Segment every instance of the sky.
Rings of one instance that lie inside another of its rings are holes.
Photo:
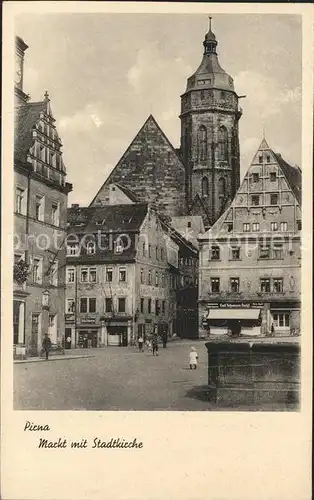
[[[67,181],[73,183],[73,191],[69,196],[69,203],[89,204],[149,115],[153,115],[173,145],[179,148],[180,136],[180,95],[185,91],[187,78],[196,70],[202,60],[204,36],[208,29],[207,14],[63,14],[21,14],[15,18],[15,33],[22,37],[29,47],[26,53],[24,69],[24,91],[30,94],[32,101],[42,100],[44,92],[48,90],[58,132],[63,144],[63,156],[67,171]],[[233,77],[238,95],[247,95],[239,102],[244,111],[240,121],[241,177],[243,177],[265,133],[269,146],[291,163],[301,166],[301,91],[302,85],[301,16],[270,14],[214,14],[211,26],[218,41],[217,51],[221,66]]]

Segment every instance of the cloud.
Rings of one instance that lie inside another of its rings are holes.
[[[156,43],[150,43],[137,52],[136,60],[127,73],[127,81],[136,93],[140,93],[148,89],[155,90],[156,86],[163,89],[166,89],[165,80],[168,84],[169,76],[173,77],[175,82],[179,80],[182,82],[191,72],[192,68],[180,57],[173,59],[173,57],[167,57],[167,53],[164,53],[160,45]]]
[[[60,130],[65,130],[75,132],[86,132],[90,131],[96,127],[98,129],[104,124],[96,108],[95,104],[88,103],[82,110],[77,112],[71,116],[64,116],[60,118],[59,123]]]
[[[240,71],[235,78],[235,85],[239,95],[246,95],[247,97],[246,101],[251,104],[251,106],[259,120],[264,120],[274,115],[280,114],[287,105],[299,105],[301,98],[301,89],[298,87],[292,89],[286,88],[283,89],[275,80],[267,75],[254,71],[244,70],[246,71]]]

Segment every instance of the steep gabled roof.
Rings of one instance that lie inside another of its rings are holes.
[[[282,158],[280,154],[273,152],[279,165],[285,176],[287,181],[295,196],[300,206],[302,202],[301,189],[302,191],[302,173],[299,167],[293,166],[289,164]]]
[[[148,212],[148,204],[137,204],[109,205],[98,207],[73,207],[68,210],[68,243],[71,242],[72,235],[76,238],[72,240],[75,243],[80,241],[80,253],[79,257],[68,256],[67,261],[70,265],[78,262],[86,264],[91,263],[110,263],[117,262],[122,263],[133,262],[136,256],[138,240],[137,235]],[[95,253],[91,254],[87,252],[87,245],[89,241],[94,241],[96,245],[96,249]],[[123,249],[121,252],[117,252],[115,242],[119,242]]]
[[[119,232],[138,231],[146,216],[148,208],[148,205],[144,203],[138,203],[134,204],[114,205],[107,205],[99,207],[95,206],[91,207],[74,207],[68,209],[68,220],[69,230],[72,232],[84,233],[91,232],[96,232],[100,230],[103,232]]]
[[[39,119],[42,112],[45,112],[47,104],[44,100],[40,102],[28,103],[16,109],[15,124],[14,151],[15,159],[23,162],[27,162],[27,155],[34,141],[32,132],[34,127]]]
[[[155,119],[151,113],[145,122],[131,142],[119,160],[114,168],[99,189],[95,196],[91,201],[90,206],[94,203],[98,196],[101,191],[103,190],[104,186],[110,184],[111,182],[117,184],[114,180],[116,172],[121,165],[124,159],[128,154],[132,147],[147,125],[150,123],[154,125],[160,133],[168,145],[171,150],[172,150],[178,161],[178,165],[180,165],[183,171],[185,170],[181,159],[178,153],[160,127]]]

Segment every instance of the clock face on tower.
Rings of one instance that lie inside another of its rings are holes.
[[[22,59],[17,54],[15,62],[15,83],[17,84],[21,83],[22,75]]]

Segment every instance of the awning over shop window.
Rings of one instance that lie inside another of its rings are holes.
[[[260,309],[239,309],[233,308],[235,309],[213,309],[209,310],[206,320],[226,320],[228,319],[231,320],[257,320],[259,317]]]

